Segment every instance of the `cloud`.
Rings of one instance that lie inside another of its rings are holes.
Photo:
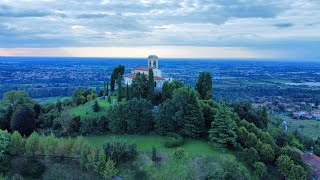
[[[320,10],[320,1],[314,0],[259,0],[255,1],[247,0],[134,0],[127,1],[111,0],[44,0],[40,1],[26,0],[6,0],[0,2],[0,47],[83,47],[122,46],[212,46],[220,47],[233,46],[252,48],[270,48],[285,49],[297,47],[301,49],[315,46],[313,42],[319,42],[320,38]]]
[[[51,15],[51,13],[49,12],[33,9],[15,9],[9,6],[5,5],[0,5],[0,17],[14,17],[18,18],[23,17],[43,17]]]
[[[288,28],[294,26],[294,24],[290,23],[278,23],[273,25],[276,27],[283,28]]]

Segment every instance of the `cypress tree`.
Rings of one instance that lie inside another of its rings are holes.
[[[155,85],[154,80],[154,76],[153,69],[149,69],[148,84],[148,98],[152,103],[154,99],[154,83]]]
[[[109,96],[109,86],[107,81],[106,88],[106,96]]]
[[[111,85],[111,92],[113,92],[115,87],[115,81],[114,74],[112,74],[111,77],[111,83],[110,81]]]
[[[204,99],[211,99],[212,97],[212,78],[210,73],[208,72],[206,73],[205,74],[204,82],[205,90]]]
[[[108,96],[108,102],[111,103],[111,96]]]
[[[129,86],[127,82],[126,91],[126,100],[127,102],[130,98],[129,90]]]
[[[103,94],[104,98],[103,96],[104,100],[106,96],[106,81],[104,81],[104,85]]]
[[[92,88],[92,90],[91,95],[93,101],[97,96],[97,92],[95,88]]]
[[[196,89],[199,93],[202,100],[203,98],[203,85],[205,76],[204,72],[200,72],[199,77],[198,75],[198,79],[196,85]]]
[[[100,110],[100,106],[97,100],[95,100],[93,106],[92,107],[94,112],[99,112]]]
[[[143,73],[141,76],[141,86],[140,99],[143,98],[147,98],[148,94],[148,79],[147,79],[145,74]]]
[[[151,157],[152,161],[157,161],[157,155],[155,146],[153,146],[152,151],[152,159]]]
[[[198,80],[196,84],[196,89],[199,93],[201,97],[201,99],[211,99],[212,97],[212,78],[209,72],[201,72],[199,75]]]
[[[118,97],[118,102],[121,102],[122,98],[122,81],[121,83],[122,77],[121,79],[122,76],[120,72],[118,75],[117,83],[118,85],[118,95],[117,93]]]

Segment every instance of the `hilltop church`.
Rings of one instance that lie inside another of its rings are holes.
[[[134,68],[131,72],[131,74],[124,75],[124,83],[130,85],[132,84],[134,78],[136,77],[137,73],[145,74],[147,79],[149,74],[149,69],[152,69],[153,71],[155,84],[155,88],[162,88],[163,83],[166,81],[172,82],[172,78],[166,78],[162,76],[162,72],[161,71],[158,67],[159,67],[158,57],[155,55],[150,55],[148,58],[148,66],[141,66]]]

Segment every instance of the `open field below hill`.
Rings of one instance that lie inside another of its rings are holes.
[[[68,98],[71,98],[69,97],[61,97],[57,96],[59,97],[50,97],[38,98],[34,98],[35,101],[40,104],[43,105],[51,103],[55,103],[59,100],[63,101],[64,100]]]
[[[302,133],[302,134],[315,140],[319,137],[320,137],[320,121],[316,120],[290,120],[289,123],[289,130],[290,130],[294,131],[297,130]]]

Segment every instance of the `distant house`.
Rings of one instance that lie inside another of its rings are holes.
[[[312,115],[315,119],[320,120],[320,110],[315,110],[311,112]]]
[[[313,172],[313,177],[316,179],[320,179],[320,157],[319,157],[315,155],[311,152],[305,153],[300,150],[296,148],[293,148],[294,151],[298,152],[306,163],[310,164],[311,168],[312,166]]]
[[[319,179],[320,179],[320,157],[317,156],[312,154],[303,154],[302,156],[304,160],[305,161],[310,164],[313,169],[313,174],[314,178]]]
[[[162,76],[162,73],[160,69],[159,68],[159,64],[158,57],[155,55],[150,55],[148,58],[148,66],[141,66],[134,68],[131,72],[131,74],[126,74],[123,79],[125,84],[131,85],[134,79],[138,73],[143,74],[145,74],[146,78],[148,78],[150,68],[151,69],[153,70],[155,85],[153,85],[157,88],[161,88],[164,82],[167,81],[171,82],[172,80],[172,78],[167,78]]]
[[[303,118],[308,115],[309,115],[309,113],[305,111],[299,111],[297,112],[293,112],[293,117],[296,118]]]

